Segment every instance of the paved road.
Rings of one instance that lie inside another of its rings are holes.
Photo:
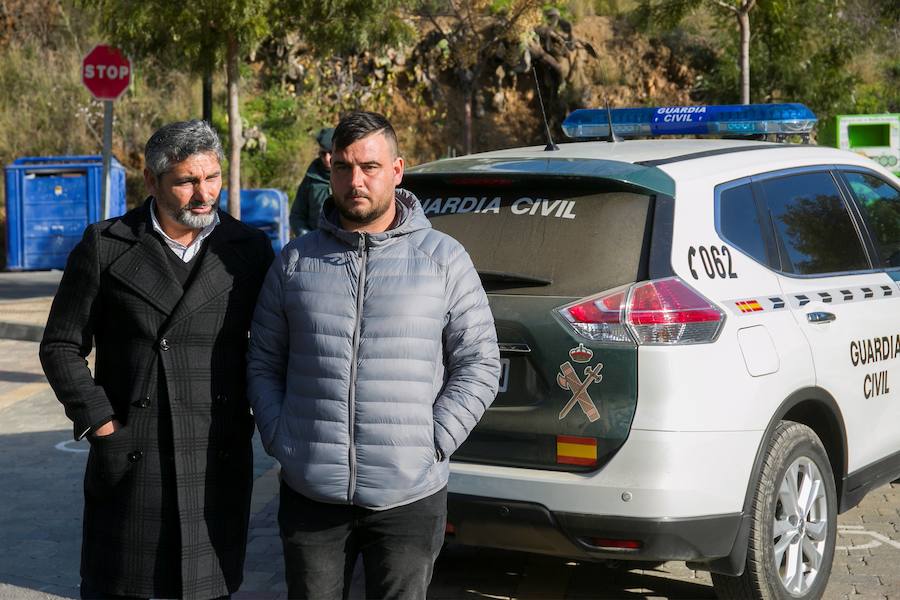
[[[77,598],[81,505],[81,483],[86,456],[86,442],[71,442],[71,427],[41,375],[35,342],[0,340],[0,595],[1,599]],[[708,574],[687,569],[683,563],[668,563],[651,570],[573,562],[525,554],[448,546],[438,563],[430,595],[432,599],[481,598],[714,598]],[[839,546],[826,599],[900,598],[900,485],[888,485],[870,494],[859,507],[841,516]],[[280,548],[275,521],[277,468],[257,447],[253,512],[244,587],[235,600],[285,598]],[[361,582],[357,577],[353,597],[363,597]]]
[[[63,271],[52,271],[20,272],[0,272],[0,339],[11,339],[31,341],[40,341],[52,297],[56,291]]]
[[[8,272],[0,272],[0,300],[4,301],[53,296],[55,293],[62,274],[62,270],[52,270],[50,271]]]

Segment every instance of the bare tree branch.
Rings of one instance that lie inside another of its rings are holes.
[[[722,0],[712,0],[713,3],[717,5],[730,11],[736,15],[740,12],[738,8],[731,4]]]
[[[427,6],[424,10],[426,16],[436,29],[445,39],[448,35],[442,28],[433,12]]]
[[[480,51],[487,47],[490,43],[486,44],[481,34],[475,17],[472,2],[465,3],[466,9],[466,21],[468,22],[468,26],[473,36],[478,42],[478,47]]]

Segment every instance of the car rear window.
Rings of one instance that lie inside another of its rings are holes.
[[[407,185],[418,197],[434,228],[450,235],[462,243],[469,253],[488,292],[550,296],[584,296],[638,280],[645,243],[650,197],[642,194],[618,191],[602,191],[599,183],[590,186],[548,182],[534,185],[457,185],[431,182],[422,184],[412,183]]]
[[[829,172],[822,171],[787,175],[759,182],[775,227],[776,242],[779,246],[783,273],[808,275],[846,272],[869,269],[868,261],[850,215],[835,181]]]

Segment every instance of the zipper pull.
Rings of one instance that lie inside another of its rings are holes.
[[[364,253],[366,241],[365,238],[365,233],[361,233],[359,239],[358,249],[358,253],[359,257],[362,257]]]

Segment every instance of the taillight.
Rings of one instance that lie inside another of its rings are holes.
[[[593,341],[604,342],[626,342],[631,343],[632,339],[625,327],[623,305],[629,286],[624,286],[597,296],[593,296],[573,304],[562,307],[558,311],[562,316],[579,335]]]
[[[635,342],[642,345],[662,345],[707,343],[715,340],[725,319],[725,313],[676,276],[663,279],[647,281],[616,289],[561,307],[558,311],[578,334],[592,341],[605,342]]]
[[[639,344],[653,345],[688,344],[711,342],[715,340],[726,317],[721,310],[676,276],[664,279],[655,280],[634,284],[630,293],[626,319],[630,329]]]

